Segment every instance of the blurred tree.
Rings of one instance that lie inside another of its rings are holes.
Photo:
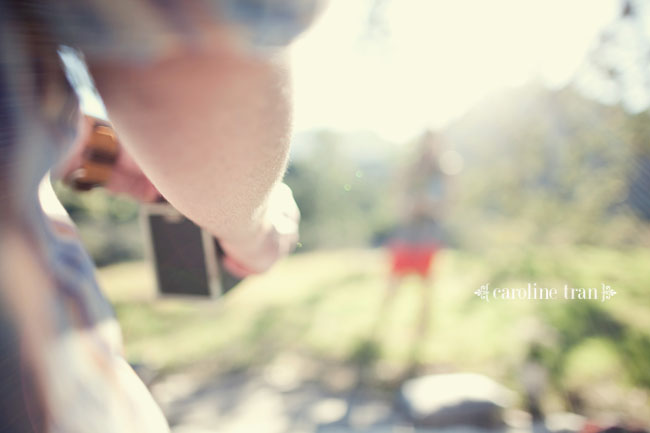
[[[491,236],[507,242],[540,244],[557,243],[596,243],[621,244],[648,241],[639,236],[638,227],[627,205],[633,175],[632,164],[637,161],[636,150],[638,146],[628,133],[634,119],[618,106],[605,106],[583,97],[571,88],[550,92],[537,83],[525,87],[502,94],[497,102],[493,99],[486,101],[449,127],[448,135],[466,159],[465,172],[461,175],[457,211],[468,230],[492,232]],[[485,239],[479,234],[472,239]],[[639,129],[637,135],[646,133]]]
[[[392,211],[392,195],[389,193],[392,173],[390,161],[371,162],[366,160],[353,158],[345,147],[355,147],[354,137],[341,135],[327,131],[314,132],[308,151],[300,157],[294,157],[285,178],[286,183],[291,187],[302,214],[301,229],[301,242],[304,248],[360,246],[366,245],[389,228],[394,217]]]
[[[634,158],[630,160],[628,169],[629,193],[629,204],[643,218],[650,219],[650,127],[648,109],[650,102],[650,2],[643,0],[622,0],[619,15],[602,33],[577,79],[578,84],[588,92],[594,93],[594,89],[610,89],[603,95],[605,99],[620,100],[623,106],[633,113],[637,113],[628,119],[625,133],[631,142]]]

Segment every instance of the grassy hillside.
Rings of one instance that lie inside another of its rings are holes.
[[[496,251],[482,255],[445,249],[438,257],[432,291],[432,306],[427,330],[418,329],[418,316],[422,302],[420,281],[408,278],[384,316],[378,317],[387,279],[386,255],[382,250],[338,250],[296,255],[277,265],[270,273],[245,280],[238,288],[219,301],[156,299],[150,269],[142,262],[123,263],[100,269],[99,277],[115,307],[122,325],[129,359],[165,370],[180,369],[197,363],[221,369],[240,368],[263,364],[281,353],[294,352],[327,362],[372,361],[378,371],[400,371],[408,367],[414,356],[426,369],[436,371],[475,371],[493,376],[520,391],[521,364],[533,354],[549,370],[550,405],[564,405],[568,394],[585,397],[587,407],[602,405],[643,408],[650,384],[647,361],[650,357],[650,297],[646,291],[650,282],[650,252],[643,250],[619,251],[590,248],[565,250]],[[546,285],[599,286],[603,281],[618,292],[610,301],[482,301],[473,292],[484,283],[502,287],[519,287],[529,281]],[[371,332],[379,322],[377,344],[369,344]]]

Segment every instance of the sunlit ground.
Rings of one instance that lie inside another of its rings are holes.
[[[650,379],[645,368],[650,351],[650,301],[644,292],[650,277],[650,252],[646,250],[618,251],[593,248],[574,248],[561,251],[539,250],[523,254],[519,251],[505,251],[487,257],[450,250],[442,251],[437,262],[429,331],[418,335],[418,314],[421,303],[419,280],[408,279],[379,327],[378,348],[367,341],[377,320],[386,280],[386,258],[382,250],[347,250],[301,254],[284,261],[266,275],[247,279],[224,299],[215,302],[166,299],[154,301],[153,281],[148,267],[140,262],[119,264],[100,269],[99,278],[115,307],[122,326],[129,360],[164,372],[207,370],[223,373],[261,367],[288,353],[297,354],[324,365],[354,365],[359,361],[372,370],[373,386],[392,388],[398,384],[416,355],[423,371],[471,371],[487,374],[520,392],[521,366],[531,342],[542,342],[550,370],[549,391],[545,399],[548,409],[561,409],[566,393],[578,393],[592,410],[620,410],[650,419],[646,392]],[[550,301],[484,302],[472,293],[485,282],[513,286],[530,279],[587,286],[603,281],[621,290],[609,301]]]

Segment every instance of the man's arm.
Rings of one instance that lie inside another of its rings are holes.
[[[225,44],[209,50],[179,52],[155,63],[143,64],[101,62],[90,60],[90,69],[121,141],[164,197],[175,207],[219,238],[228,254],[247,270],[263,271],[280,255],[287,252],[296,236],[286,236],[276,230],[269,206],[269,197],[284,173],[287,158],[291,108],[287,69],[283,58],[254,57]],[[281,194],[273,193],[275,203]]]

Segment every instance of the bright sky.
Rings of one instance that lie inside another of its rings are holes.
[[[314,26],[295,43],[292,50],[292,63],[294,78],[294,129],[297,133],[315,128],[327,128],[343,131],[370,130],[391,141],[402,142],[418,134],[426,127],[440,127],[469,109],[472,105],[501,88],[520,85],[537,78],[551,87],[561,87],[569,82],[602,29],[620,13],[620,0],[385,0],[386,9],[382,16],[389,33],[383,38],[369,37],[367,30],[368,14],[373,0],[329,0],[329,6]],[[84,109],[92,114],[104,116],[103,106],[88,88],[82,86]],[[628,100],[644,109],[650,96],[633,90]],[[602,101],[615,102],[614,89],[598,87]],[[67,61],[78,62],[72,55]]]
[[[403,141],[426,127],[442,126],[468,109],[480,99],[500,88],[519,85],[539,77],[550,87],[559,87],[568,83],[602,28],[617,16],[620,6],[618,0],[492,0],[488,1],[474,0],[390,0],[384,15],[390,34],[382,40],[363,38],[370,0],[331,0],[330,6],[315,26],[296,43],[293,52],[295,115],[296,133],[320,126],[346,131],[369,129],[390,140]]]

